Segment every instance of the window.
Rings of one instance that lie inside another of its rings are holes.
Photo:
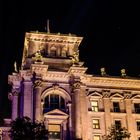
[[[136,122],[137,126],[137,131],[140,131],[140,121],[138,121]]]
[[[93,119],[93,129],[100,129],[99,123],[99,119]]]
[[[65,102],[64,98],[59,95],[53,94],[51,94],[45,97],[44,109],[44,113],[45,112],[55,109],[58,109],[65,110]]]
[[[117,129],[121,127],[121,121],[119,120],[115,120],[115,125]]]
[[[116,112],[120,112],[119,102],[113,102],[113,111]]]
[[[100,135],[94,135],[93,138],[93,140],[100,140]]]
[[[136,113],[140,113],[140,103],[134,103],[135,114]]]
[[[93,112],[98,112],[98,101],[91,101],[91,107]]]

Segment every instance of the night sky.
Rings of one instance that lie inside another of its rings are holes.
[[[70,0],[66,1],[59,0],[53,1],[55,0],[38,1],[28,0],[19,1],[11,0],[0,3],[0,32],[1,36],[0,41],[1,41],[0,48],[0,119],[10,116],[10,104],[7,98],[8,91],[7,78],[8,74],[12,74],[14,62],[16,60],[19,66],[21,63],[22,53],[23,49],[24,37],[26,31],[45,31],[45,27],[47,23],[47,19],[51,20],[50,21],[50,32],[55,33],[59,32],[65,34],[70,33],[75,34],[84,38],[80,46],[80,60],[85,62],[84,66],[88,67],[88,73],[95,75],[100,75],[100,67],[106,67],[106,73],[111,76],[120,76],[120,69],[125,68],[128,76],[136,77],[140,76],[140,35],[140,22],[139,20],[140,10],[138,2],[132,1],[131,2],[119,0]]]

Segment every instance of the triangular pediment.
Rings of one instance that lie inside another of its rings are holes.
[[[97,98],[102,98],[102,96],[99,92],[95,91],[94,92],[90,92],[88,96],[93,96]]]
[[[62,111],[58,109],[53,109],[55,110],[50,111],[44,114],[47,115],[52,115],[61,116],[59,115],[64,116],[69,116],[67,114]]]
[[[133,99],[140,99],[140,95],[136,95],[131,98]]]
[[[121,99],[125,98],[121,95],[122,94],[116,93],[112,95],[111,98],[116,98]]]

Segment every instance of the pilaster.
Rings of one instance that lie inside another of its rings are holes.
[[[81,83],[80,82],[80,78],[79,77],[75,77],[72,85],[72,89],[74,102],[74,113],[75,127],[75,139],[81,139],[82,138],[81,129],[82,128],[81,125],[81,112],[80,97],[80,87]]]
[[[41,110],[42,112],[41,107],[41,87],[40,86],[36,86],[35,88],[34,95],[35,96],[34,101],[34,108],[33,106],[34,110],[34,116],[35,120],[41,121],[42,117],[41,116]]]
[[[124,97],[125,102],[126,112],[126,116],[127,122],[126,120],[127,124],[127,127],[129,132],[131,132],[131,134],[131,135],[130,139],[133,140],[136,138],[134,134],[135,133],[132,133],[133,131],[134,132],[135,129],[134,126],[135,121],[134,123],[133,121],[132,117],[133,119],[132,112],[132,104],[131,95],[132,97],[131,93],[124,93],[124,95],[125,99]]]
[[[103,96],[104,105],[105,117],[105,124],[106,130],[108,130],[108,129],[111,125],[111,120],[110,107],[110,98],[109,98],[111,93],[109,92],[111,91],[104,91],[102,92]],[[106,131],[106,132],[107,132],[108,131]]]
[[[24,103],[23,104],[23,116],[27,116],[32,119],[33,117],[33,90],[32,81],[26,81],[25,79],[24,84],[24,93],[23,97],[24,95],[23,100]]]
[[[8,97],[12,102],[12,114],[11,119],[14,120],[18,117],[18,100],[19,92],[19,88],[17,89],[18,88],[14,89],[13,88],[12,93],[11,91],[8,95]]]
[[[67,121],[65,121],[61,124],[63,124],[63,140],[66,140],[67,136]]]
[[[73,139],[73,132],[72,119],[72,106],[70,102],[67,106],[68,106],[69,112],[69,118],[68,122],[69,128],[69,133],[70,139]]]
[[[18,100],[20,99],[18,99],[20,92],[22,78],[21,77],[18,73],[13,73],[13,74],[8,76],[8,83],[12,85],[12,91],[8,94],[8,98],[12,101],[12,118],[11,116],[12,120],[15,120],[18,116],[18,109],[19,111],[18,107],[18,103],[19,101]]]

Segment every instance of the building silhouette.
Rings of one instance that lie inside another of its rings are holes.
[[[140,140],[140,80],[128,77],[123,71],[122,75],[119,77],[112,77],[107,75],[104,68],[101,69],[101,76],[90,75],[86,73],[87,67],[83,66],[84,62],[79,61],[79,46],[83,38],[72,34],[48,33],[37,32],[27,32],[25,35],[24,48],[21,68],[19,72],[15,64],[15,72],[11,75],[9,75],[8,81],[12,88],[11,92],[9,92],[8,97],[12,103],[12,114],[11,119],[5,119],[5,125],[0,130],[0,135],[7,140],[8,140],[8,131],[10,128],[10,121],[16,119],[19,115],[20,117],[27,116],[33,120],[44,121],[46,128],[49,133],[49,140],[73,140],[77,139],[86,140],[103,140],[102,136],[108,134],[108,129],[112,124],[121,125],[122,127],[126,127],[131,134],[130,140]]]

